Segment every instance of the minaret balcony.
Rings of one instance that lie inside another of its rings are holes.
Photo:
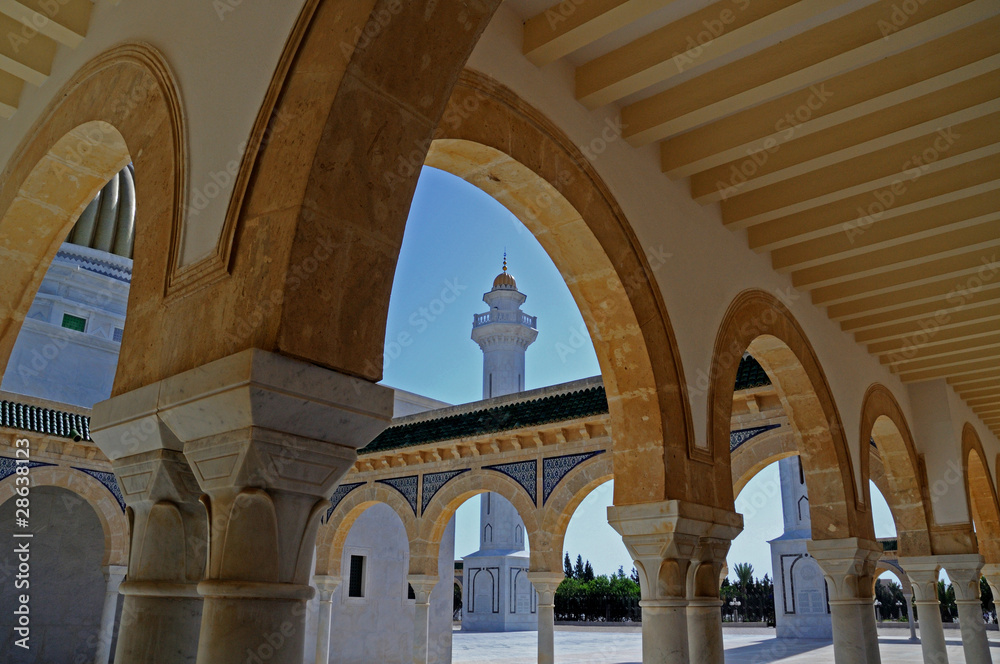
[[[491,310],[491,311],[479,314],[474,314],[473,328],[477,328],[488,324],[497,323],[511,323],[523,325],[532,329],[536,329],[537,321],[537,317],[529,315],[519,311],[511,311]]]

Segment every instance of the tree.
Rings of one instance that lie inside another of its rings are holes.
[[[584,571],[584,580],[588,582],[594,581],[595,577],[594,571],[588,559],[585,564]]]
[[[745,596],[748,585],[753,584],[753,566],[748,563],[739,563],[734,566],[734,571],[737,577],[737,585]]]
[[[576,561],[574,569],[573,578],[583,580],[585,575],[585,570],[582,555],[578,555]]]
[[[625,579],[625,575],[624,571],[623,566],[619,566],[616,576],[619,579]]]
[[[564,554],[564,576],[567,578],[574,578],[574,572],[570,557],[568,551]]]
[[[633,567],[629,576],[630,579],[637,584],[639,584],[640,583],[638,574],[637,569]]]

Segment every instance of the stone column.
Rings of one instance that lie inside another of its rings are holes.
[[[991,563],[983,564],[982,575],[986,578],[994,597],[994,603],[1000,605],[1000,564]]]
[[[205,578],[197,587],[204,601],[197,657],[198,664],[240,664],[257,659],[273,664],[300,664],[304,659],[306,603],[315,593],[309,582],[317,529],[334,487],[356,460],[356,450],[377,435],[389,422],[392,409],[392,390],[272,353],[250,349],[160,382],[159,416],[184,445],[184,454],[204,494],[210,522],[209,557]]]
[[[721,569],[708,552],[718,549],[718,540],[731,541],[742,529],[742,517],[737,513],[675,500],[608,508],[608,522],[621,534],[639,572],[643,623],[643,663],[651,664],[721,663],[721,614],[718,610],[718,576]],[[716,609],[714,617],[709,615],[708,606],[713,599]],[[689,606],[694,614],[689,628]]]
[[[119,565],[106,565],[102,569],[106,582],[106,592],[102,611],[101,622],[99,630],[98,643],[95,655],[95,664],[107,664],[110,659],[114,628],[119,592],[119,587],[126,574],[127,566]]]
[[[936,557],[929,556],[903,557],[898,561],[910,579],[914,595],[914,605],[919,609],[919,624],[922,653],[925,664],[947,664],[948,660],[943,627],[940,612],[940,605],[937,585],[940,567]]]
[[[414,590],[415,600],[414,630],[413,637],[413,664],[428,664],[428,644],[430,605],[430,596],[439,579],[437,576],[421,574],[408,574],[407,581]]]
[[[876,542],[855,538],[844,538],[831,540],[810,540],[807,544],[808,551],[820,566],[827,581],[832,622],[835,664],[852,664],[856,662],[879,664],[880,657],[873,604],[873,595],[875,566],[882,552],[882,547]]]
[[[908,622],[910,633],[910,639],[913,643],[917,641],[916,632],[916,627],[913,612],[912,594],[905,594],[903,595],[906,606]]]
[[[538,594],[537,612],[538,626],[538,647],[537,658],[538,664],[554,664],[554,605],[556,592],[564,577],[562,572],[528,572],[527,577],[534,587]]]
[[[316,657],[316,664],[330,664],[330,640],[333,604],[333,595],[340,583],[340,577],[323,575],[313,577],[320,595],[317,634]]]
[[[739,533],[737,529],[730,538],[708,537],[701,538],[692,563],[693,568],[690,576],[687,613],[689,650],[694,661],[707,664],[723,664],[725,658],[722,634],[721,609],[723,603],[719,595],[719,580],[732,539]]]
[[[99,448],[110,459],[128,509],[131,537],[127,576],[118,589],[124,598],[115,657],[116,664],[194,664],[196,656],[203,603],[196,589],[205,569],[207,550],[207,524],[205,508],[199,501],[200,490],[181,451],[182,445],[157,416],[159,386],[154,384],[95,405],[92,413],[91,434]]]
[[[982,614],[980,581],[982,574],[983,558],[978,554],[943,556],[942,565],[948,574],[955,593],[966,664],[991,664],[990,648]]]

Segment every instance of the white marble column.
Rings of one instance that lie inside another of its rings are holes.
[[[159,385],[150,385],[97,404],[92,411],[91,434],[97,445],[111,461],[129,511],[131,537],[127,577],[118,588],[124,597],[115,656],[115,664],[194,664],[196,656],[203,603],[196,589],[205,569],[207,550],[207,520],[204,506],[199,502],[200,490],[181,451],[183,446],[157,416]]]
[[[330,664],[330,641],[333,605],[333,596],[341,581],[340,577],[323,575],[313,577],[319,593],[319,602],[316,653],[316,664]]]
[[[538,643],[537,658],[538,664],[554,664],[554,606],[556,592],[565,575],[561,572],[529,571],[527,577],[534,587],[538,594],[537,614],[538,626]]]
[[[439,579],[437,576],[420,574],[408,574],[407,581],[414,590],[415,600],[414,628],[413,637],[413,664],[428,664],[428,645],[430,610],[430,596]]]
[[[106,581],[106,592],[102,612],[97,647],[94,660],[95,664],[107,664],[110,659],[119,593],[119,587],[126,574],[127,567],[123,565],[108,565],[101,568]]]
[[[914,595],[914,604],[919,612],[919,623],[920,639],[924,664],[947,664],[948,660],[944,632],[941,618],[938,591],[939,564],[936,558],[932,556],[900,557],[899,563],[910,579]]]
[[[942,564],[949,576],[955,593],[966,664],[991,664],[990,648],[983,618],[980,595],[981,591],[980,582],[982,574],[983,559],[978,553],[960,556],[956,555],[946,557]]]
[[[204,601],[197,653],[197,664],[241,664],[258,659],[269,664],[301,664],[305,656],[306,603],[316,593],[309,583],[317,529],[335,485],[357,460],[356,450],[374,438],[391,420],[392,390],[277,354],[251,349],[160,381],[157,415],[183,445],[183,451],[201,491],[209,517],[209,557],[204,579],[196,586]]]
[[[721,663],[721,615],[717,584],[722,565],[706,553],[718,547],[718,541],[731,541],[742,529],[742,518],[739,514],[706,506],[672,500],[663,502],[608,507],[608,522],[621,534],[639,573],[642,601],[642,648],[644,664]]]
[[[853,664],[860,661],[869,664],[880,664],[880,657],[873,604],[873,597],[875,565],[882,552],[881,546],[876,542],[854,538],[843,538],[831,540],[810,540],[807,544],[808,551],[820,566],[827,581],[832,622],[834,645],[834,657],[836,664]]]
[[[913,613],[913,609],[912,594],[903,594],[907,612],[908,625],[910,632],[910,641],[917,642],[916,631],[916,626]]]

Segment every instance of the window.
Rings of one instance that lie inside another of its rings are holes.
[[[123,329],[116,327],[113,331],[113,341],[120,343],[122,341],[123,333]]]
[[[350,562],[349,590],[348,597],[364,597],[364,569],[365,557],[360,555],[352,555]]]
[[[410,600],[414,600],[416,599],[415,594],[415,592],[411,584],[408,584],[408,597],[406,597]]]
[[[64,313],[62,320],[62,327],[80,332],[84,332],[86,327],[86,318],[81,317],[66,313]]]

